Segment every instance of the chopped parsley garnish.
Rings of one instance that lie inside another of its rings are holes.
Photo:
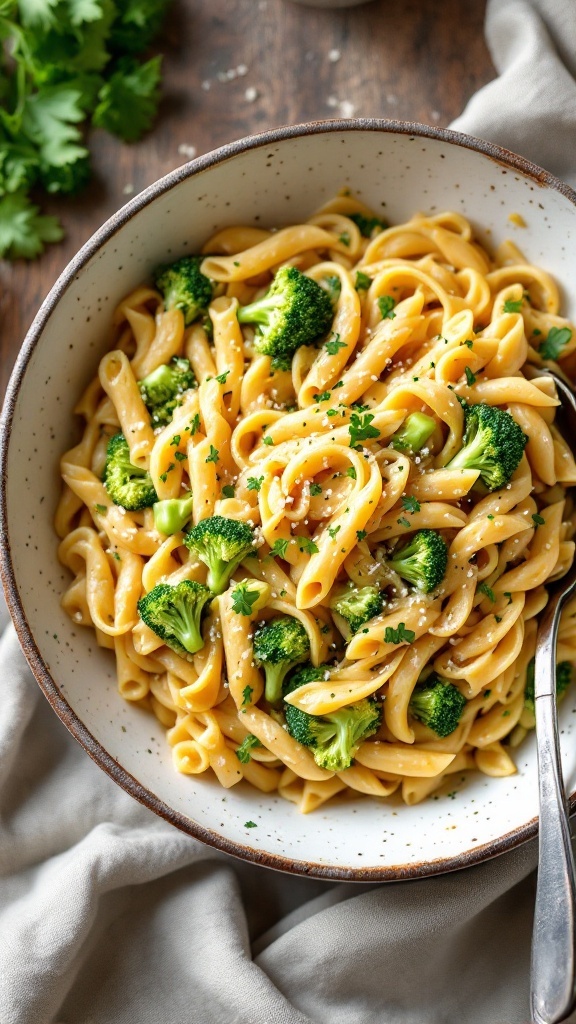
[[[180,443],[181,439],[181,435],[180,434],[175,434],[170,442],[170,446],[175,446],[177,447]]]
[[[322,402],[331,399],[331,391],[323,391],[325,392],[314,394],[313,398],[315,402]]]
[[[317,553],[319,549],[315,542],[312,539],[303,537],[297,537],[298,546],[300,551],[308,554],[312,554]]]
[[[560,356],[563,349],[570,341],[572,337],[572,331],[566,327],[560,328],[552,327],[549,332],[546,338],[540,345],[538,349],[539,354],[545,359],[552,360],[557,360]]]
[[[215,465],[219,460],[219,451],[211,443],[210,448],[210,454],[205,460],[206,463],[213,462]]]
[[[420,511],[420,505],[418,501],[415,497],[409,496],[405,496],[401,498],[401,502],[403,509],[409,512],[414,513]]]
[[[251,697],[253,692],[253,688],[247,685],[243,690],[243,697],[242,706],[250,705],[251,701]]]
[[[238,614],[248,616],[252,613],[252,609],[259,596],[259,590],[250,590],[248,583],[241,583],[234,588],[231,595],[233,611]]]
[[[272,546],[270,550],[270,555],[274,557],[279,557],[284,559],[286,555],[287,549],[289,545],[290,541],[286,539],[277,539]]]
[[[473,340],[469,339],[464,342],[464,343],[471,351],[473,347]]]
[[[333,538],[333,541],[336,537],[341,528],[341,526],[339,525],[335,527],[328,527],[328,532],[332,540]]]
[[[98,514],[103,515],[107,512],[107,506],[99,504],[95,504],[95,507],[94,505],[95,510]]]
[[[355,287],[356,291],[368,290],[372,282],[372,280],[369,276],[359,270],[356,274]]]
[[[511,604],[513,600],[511,592],[504,592],[504,597],[505,595],[508,599],[508,604]]]
[[[406,629],[405,624],[402,622],[395,628],[389,626],[385,628],[384,643],[399,644],[404,642],[411,643],[415,640],[416,633],[410,629]]]
[[[488,598],[493,603],[497,600],[494,591],[485,583],[481,583],[478,587],[478,591]]]
[[[348,429],[350,436],[350,446],[354,448],[358,447],[359,442],[370,439],[380,437],[380,431],[376,428],[370,425],[374,419],[374,415],[367,413],[361,416],[352,412]]]
[[[394,311],[395,301],[391,295],[385,295],[379,297],[377,300],[377,304],[381,314],[382,319],[392,319],[396,317],[396,315]]]
[[[356,533],[357,541],[359,542],[363,540],[367,535],[367,531],[363,530],[357,530]]]
[[[347,347],[345,343],[340,340],[340,334],[336,333],[335,332],[334,336],[325,343],[325,347],[329,355],[336,355],[340,349]]]
[[[183,452],[177,451],[175,451],[175,457],[177,461],[182,462],[186,460],[187,458],[187,454]]]
[[[247,489],[250,491],[254,491],[259,492],[261,488],[262,483],[264,480],[264,476],[257,477],[247,477]]]
[[[476,381],[476,376],[472,371],[469,366],[465,366],[465,373],[467,384],[471,387]]]
[[[244,827],[247,828],[253,828],[257,827],[257,824],[252,821],[248,821],[244,823]]]
[[[340,295],[341,289],[341,281],[337,275],[330,275],[323,279],[327,287],[326,289],[330,299],[333,304],[336,304]]]
[[[197,431],[199,430],[200,426],[200,419],[199,414],[195,414],[192,419],[189,426],[185,429],[190,432],[191,436],[194,436]]]
[[[348,247],[350,244],[350,235],[346,232],[344,232],[339,236],[338,240],[344,245]]]
[[[263,436],[262,441],[265,445],[269,446],[273,446],[275,444],[274,443],[273,439],[269,436]]]
[[[230,485],[224,485],[222,488],[222,495],[226,498],[235,498],[235,488]]]
[[[252,734],[248,734],[236,751],[236,756],[241,763],[248,763],[251,759],[251,750],[255,747],[262,746],[262,745],[258,738]],[[251,823],[246,823],[246,827],[256,827]]]
[[[355,480],[357,479],[357,474],[356,470],[354,466],[349,466],[346,471],[345,475]]]
[[[522,299],[517,300],[505,300],[503,307],[503,313],[520,313],[522,306]]]
[[[545,520],[541,515],[537,514],[532,514],[532,518],[536,526],[537,527],[541,525],[545,525]]]
[[[404,517],[400,517],[397,521],[398,525],[400,525],[409,529],[411,524],[410,524],[409,520]]]
[[[226,383],[227,378],[231,371],[227,370],[221,374],[216,376],[216,381],[222,385]]]
[[[313,483],[310,487],[310,495],[312,496],[316,496],[321,494],[322,492],[322,486],[317,483]]]

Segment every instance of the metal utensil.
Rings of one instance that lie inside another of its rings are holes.
[[[534,1024],[558,1024],[566,1019],[576,1002],[576,881],[567,804],[561,769],[556,700],[556,657],[557,635],[561,609],[570,596],[576,591],[576,561],[570,571],[549,589],[549,599],[538,628],[535,663],[535,706],[539,785],[539,861],[532,944],[531,979],[531,1011]],[[567,380],[556,371],[539,369],[538,375],[546,373],[554,378],[561,405],[558,410],[558,419],[569,438],[576,438],[576,396]]]

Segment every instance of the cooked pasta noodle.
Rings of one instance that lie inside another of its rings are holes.
[[[56,516],[60,560],[74,576],[61,602],[75,623],[94,627],[99,643],[115,652],[119,695],[152,711],[166,729],[175,769],[185,774],[212,773],[225,788],[244,781],[265,793],[275,791],[307,813],[339,794],[386,799],[397,793],[409,805],[424,799],[460,772],[475,770],[499,777],[515,772],[513,750],[534,724],[525,693],[536,642],[537,618],[547,600],[546,584],[567,572],[574,558],[576,462],[554,419],[558,402],[553,380],[545,374],[547,358],[575,369],[576,333],[559,311],[559,291],[547,272],[533,265],[509,242],[490,255],[475,239],[472,225],[460,214],[419,215],[389,228],[347,192],[329,203],[306,223],[271,231],[242,226],[225,228],[206,241],[199,269],[211,282],[212,299],[190,318],[159,289],[143,286],[124,299],[115,313],[112,346],[75,409],[85,422],[82,439],[62,459],[63,492]],[[261,329],[247,315],[285,267],[294,268],[332,301],[332,325],[316,338],[296,344],[289,360],[265,353]],[[287,617],[297,624],[312,666],[323,666],[274,702],[253,644],[263,626]],[[491,485],[479,463],[458,456],[472,439],[471,411],[480,408],[508,413],[522,433],[520,449],[505,478]],[[293,712],[326,723],[361,704],[382,710],[373,728],[358,737],[344,766],[320,761],[316,747],[291,727]],[[190,653],[144,617],[145,597],[178,585],[205,596],[200,641]],[[253,531],[254,544],[219,587],[186,534],[212,517],[225,517]],[[106,470],[110,439],[121,432],[135,478],[149,481],[152,500],[123,506],[115,500]],[[407,575],[400,556],[407,541],[433,536],[445,563],[430,585]],[[190,375],[162,420],[152,417],[147,383],[177,360]],[[437,685],[452,695],[459,716],[444,730],[423,714],[415,697]],[[576,662],[576,604],[573,599],[564,610],[559,635],[559,658]],[[364,589],[376,599],[372,612],[354,624],[341,600]],[[187,510],[177,528],[163,532],[156,509],[179,498]],[[428,428],[419,443],[401,439],[419,415]]]

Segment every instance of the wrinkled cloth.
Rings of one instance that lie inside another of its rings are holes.
[[[528,1024],[528,983],[536,846],[533,842],[483,865],[442,877],[387,885],[338,884],[287,876],[237,861],[187,837],[130,798],[91,761],[52,712],[28,670],[6,613],[2,610],[0,738],[0,1024]],[[576,6],[572,0],[491,0],[487,9],[486,36],[499,77],[474,96],[454,126],[521,152],[572,183],[576,181]]]

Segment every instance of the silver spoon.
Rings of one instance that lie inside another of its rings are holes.
[[[567,803],[561,769],[556,700],[556,651],[558,626],[562,607],[576,589],[576,561],[569,572],[550,588],[548,601],[538,628],[535,663],[535,707],[539,784],[539,860],[532,943],[531,976],[531,1011],[534,1024],[558,1024],[569,1016],[576,1002],[576,882]],[[565,436],[576,439],[576,396],[568,382],[556,371],[540,368],[537,375],[546,373],[554,378],[561,405],[558,410],[558,417],[566,432]]]

